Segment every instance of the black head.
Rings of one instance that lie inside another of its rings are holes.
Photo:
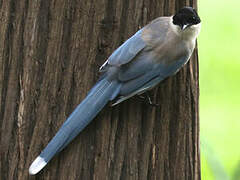
[[[173,24],[177,25],[181,27],[181,29],[186,29],[186,28],[191,26],[192,25],[199,24],[201,21],[196,11],[196,10],[191,7],[185,7],[183,8],[176,13],[173,17]]]

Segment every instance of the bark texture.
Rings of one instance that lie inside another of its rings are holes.
[[[89,90],[99,77],[98,68],[115,49],[136,31],[153,19],[159,16],[173,14],[178,9],[186,5],[196,7],[196,0],[98,0],[54,0],[50,1],[42,0],[0,0],[0,109],[0,176],[2,180],[13,179],[60,179],[67,180],[81,179],[88,180],[92,179],[99,180],[147,180],[200,179],[199,128],[198,103],[199,92],[198,79],[198,59],[196,50],[188,64],[176,75],[166,80],[153,90],[154,99],[161,105],[156,108],[149,106],[134,98],[112,108],[107,106],[81,134],[63,151],[51,161],[38,175],[29,177],[28,170],[30,164],[54,135],[68,116],[81,101]]]

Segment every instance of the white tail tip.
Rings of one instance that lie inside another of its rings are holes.
[[[30,167],[29,169],[29,173],[30,175],[34,175],[38,173],[42,168],[46,166],[47,163],[46,163],[42,157],[38,156],[33,162]]]

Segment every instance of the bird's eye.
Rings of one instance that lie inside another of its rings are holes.
[[[195,20],[197,18],[193,16],[192,19]]]

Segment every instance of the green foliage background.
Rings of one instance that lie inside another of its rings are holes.
[[[207,180],[217,179],[218,180],[225,179],[240,180],[240,60],[239,56],[240,50],[240,0],[234,0],[223,1],[215,0],[199,0],[198,5],[199,15],[202,21],[202,29],[198,41],[200,68],[200,117],[201,151],[202,179]]]

